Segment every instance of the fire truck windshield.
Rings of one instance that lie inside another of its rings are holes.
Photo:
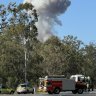
[[[76,77],[71,77],[70,79],[74,80],[75,82]]]

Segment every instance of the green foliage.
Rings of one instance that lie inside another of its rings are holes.
[[[47,75],[64,75],[67,77],[74,74],[83,74],[89,76],[95,80],[96,80],[95,74],[96,70],[96,45],[94,44],[84,45],[82,41],[78,40],[77,37],[74,37],[70,35],[66,36],[65,35],[63,40],[61,40],[55,36],[50,37],[49,39],[44,42],[43,43],[37,40],[38,31],[35,25],[35,24],[38,20],[38,16],[36,11],[33,7],[33,5],[27,3],[18,5],[15,4],[17,3],[10,3],[6,8],[4,5],[0,5],[0,54],[0,77],[2,78],[1,82],[9,87],[15,87],[20,83],[24,82],[25,76],[24,78],[25,72],[25,50],[26,52],[26,67],[27,79],[30,83],[34,85],[38,83],[38,78]]]
[[[32,57],[33,48],[35,47],[37,40],[36,35],[37,37],[37,29],[35,25],[35,23],[37,19],[36,10],[34,12],[32,5],[27,3],[23,4],[21,4],[17,6],[16,3],[10,3],[7,8],[3,5],[0,6],[0,21],[1,19],[0,28],[1,33],[0,36],[0,74],[1,72],[0,76],[3,80],[2,83],[4,83],[8,86],[13,86],[13,87],[17,85],[17,83],[24,82],[24,73],[25,69],[24,62],[25,59],[24,54],[26,48],[27,54],[27,59],[30,59],[27,62],[28,67],[31,64],[35,65],[38,62],[35,60],[34,64],[33,64]],[[32,65],[30,70],[33,70]],[[30,76],[31,75],[34,73],[30,72]],[[30,12],[31,11],[30,15],[28,12],[28,11]],[[23,41],[26,40],[26,43]],[[38,58],[40,57],[37,54]],[[35,55],[34,57],[36,58]]]
[[[88,46],[87,44],[83,50],[85,60],[84,58],[85,65],[84,63],[83,68],[83,69],[86,75],[91,75],[89,76],[95,80],[96,80],[95,74],[96,70],[96,45],[92,43],[91,42]]]

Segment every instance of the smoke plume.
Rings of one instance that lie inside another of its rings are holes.
[[[57,25],[62,25],[62,24],[58,17],[59,16],[64,13],[70,4],[70,1],[68,0],[24,0],[24,3],[29,2],[27,3],[32,3],[35,9],[36,9],[39,16],[38,19],[38,23],[36,25],[38,29],[38,38],[40,41],[44,41],[48,39],[49,37],[53,35],[52,29],[54,25],[59,24]]]

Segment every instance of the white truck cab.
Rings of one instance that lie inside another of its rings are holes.
[[[85,76],[80,74],[75,74],[77,75],[73,75],[69,78],[75,80],[75,82],[81,81],[85,81],[84,80],[86,77]]]
[[[90,82],[91,81],[89,76],[87,77],[83,75],[79,74],[75,74],[77,75],[71,75],[70,79],[76,80],[74,81],[76,82],[80,81],[85,82]]]
[[[93,92],[94,86],[92,83],[92,81],[90,77],[91,76],[87,76],[87,77],[83,75],[79,74],[75,74],[77,75],[71,75],[70,79],[75,80],[75,82],[79,82],[78,81],[85,83],[87,85],[87,89],[90,91],[91,88]]]

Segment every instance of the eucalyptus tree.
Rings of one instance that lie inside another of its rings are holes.
[[[63,50],[61,40],[57,37],[53,36],[47,40],[45,40],[47,41],[43,43],[40,48],[41,49],[39,53],[40,53],[40,54],[43,58],[42,64],[43,68],[43,73],[46,73],[42,75],[55,75],[60,74],[61,76],[62,72],[62,67],[64,63],[63,53],[62,50]]]
[[[36,25],[35,27],[35,22],[39,21],[38,20],[38,16],[35,9],[34,9],[33,5],[32,5],[28,3],[18,5],[15,3],[9,3],[9,5],[7,7],[3,5],[0,5],[0,38],[0,70],[2,77],[2,78],[6,78],[7,84],[11,85],[10,81],[11,82],[10,80],[14,79],[15,85],[17,81],[18,82],[24,81],[24,53],[25,48],[27,51],[27,60],[32,57],[30,57],[32,53],[32,52],[37,41],[36,36],[38,35]],[[33,62],[29,63],[30,59],[27,64],[33,64],[31,63]]]
[[[66,36],[64,36],[64,40],[63,38],[62,42],[64,45],[64,52],[63,52],[65,55],[66,60],[65,67],[66,70],[65,71],[66,76],[68,74],[69,75],[73,74],[77,74],[82,73],[81,68],[82,68],[83,60],[83,55],[81,51],[80,50],[83,45],[83,42],[77,39],[77,37],[74,37],[70,35]]]
[[[96,70],[96,44],[92,43],[88,44],[90,45],[85,45],[85,48],[81,51],[83,51],[84,58],[84,62],[85,62],[83,66],[83,69],[86,75],[89,76],[95,80],[96,80],[95,74]]]

